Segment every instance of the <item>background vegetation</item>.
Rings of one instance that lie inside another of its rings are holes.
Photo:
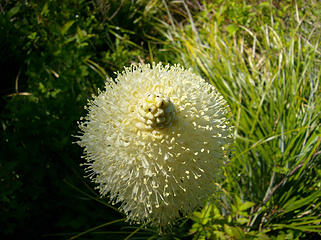
[[[95,0],[33,1],[13,1],[5,0],[0,2],[0,62],[2,85],[0,107],[0,237],[4,239],[30,238],[39,239],[274,239],[315,239],[321,236],[321,220],[320,102],[321,20],[321,5],[319,1],[240,1],[166,1],[162,0],[112,1]],[[73,143],[77,131],[77,120],[84,115],[83,107],[92,94],[96,94],[98,88],[103,88],[106,77],[113,77],[117,71],[133,62],[147,62],[180,63],[191,68],[217,87],[227,100],[231,108],[231,118],[235,126],[235,143],[231,148],[230,161],[224,170],[226,180],[217,183],[218,191],[203,209],[196,210],[193,215],[178,222],[168,234],[159,237],[157,230],[138,226],[129,226],[123,219],[123,215],[109,205],[107,200],[99,198],[89,180],[83,178],[84,171],[79,165],[81,161],[81,149]]]

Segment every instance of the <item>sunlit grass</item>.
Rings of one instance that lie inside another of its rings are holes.
[[[304,34],[309,26],[304,19],[298,19],[295,26],[281,31],[265,24],[254,30],[240,26],[243,34],[227,36],[217,23],[206,18],[191,18],[186,15],[190,26],[181,27],[166,24],[165,34],[168,40],[167,49],[186,65],[191,67],[218,88],[228,102],[232,111],[231,117],[235,127],[235,143],[231,150],[230,162],[226,167],[226,181],[222,185],[223,190],[221,196],[214,196],[216,203],[222,203],[218,209],[225,217],[229,216],[236,220],[241,219],[233,209],[237,204],[236,198],[240,198],[241,202],[249,201],[256,204],[247,211],[246,222],[236,225],[226,219],[226,223],[234,227],[239,226],[244,232],[257,231],[272,234],[290,229],[306,232],[320,232],[320,169],[320,112],[321,108],[320,97],[320,45],[315,27],[310,26],[310,36]],[[226,228],[215,225],[215,212],[207,215],[214,216],[206,226],[218,232],[223,231],[230,236],[237,236]],[[199,227],[199,235],[205,234],[207,230]],[[218,233],[213,233],[213,235],[223,237]]]

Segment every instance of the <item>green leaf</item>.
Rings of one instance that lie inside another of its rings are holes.
[[[193,211],[193,215],[197,218],[202,218],[202,216],[201,212],[199,212],[195,211],[194,213]]]
[[[37,36],[37,32],[33,32],[29,34],[28,37],[29,39],[34,40],[35,40]]]
[[[84,62],[93,70],[102,77],[103,80],[107,80],[105,79],[109,76],[108,75],[104,69],[95,62],[89,59],[85,59]]]
[[[217,219],[221,217],[221,214],[219,210],[216,206],[213,206],[214,219]]]
[[[232,35],[235,34],[237,32],[238,28],[236,25],[232,24],[228,25],[225,27],[225,30],[230,34],[228,35]]]
[[[311,232],[317,232],[321,233],[321,225],[312,225],[302,226],[298,226],[290,224],[273,224],[274,229],[293,229],[302,231]]]
[[[233,235],[234,238],[237,239],[245,239],[245,235],[241,228],[237,227],[231,227]]]
[[[46,2],[43,7],[40,15],[43,16],[47,16],[49,12],[48,7],[48,2]]]
[[[246,224],[249,220],[246,218],[239,218],[235,221],[237,221],[237,223],[242,224],[240,225]]]
[[[20,8],[20,5],[18,5],[14,7],[9,10],[7,14],[8,18],[10,19],[19,12]]]
[[[224,224],[224,230],[229,236],[233,236],[233,234],[231,226],[230,226],[226,224]]]
[[[255,205],[255,203],[247,201],[245,202],[239,207],[239,211],[243,211],[248,209]]]
[[[269,8],[270,7],[270,3],[268,2],[264,2],[264,1],[260,3],[259,6],[259,7],[264,8]]]
[[[237,227],[233,227],[226,224],[224,224],[224,229],[227,234],[235,239],[245,239],[245,235],[242,230],[241,228]]]
[[[270,240],[271,238],[265,234],[261,232],[257,234],[256,235],[257,238],[255,239],[262,240]]]
[[[294,197],[286,202],[287,203],[283,206],[283,210],[279,215],[279,216],[283,215],[287,213],[295,210],[309,204],[313,202],[320,197],[321,197],[321,192],[319,191],[317,191],[307,197],[297,200],[298,196]]]
[[[70,21],[69,21],[66,23],[64,25],[61,29],[61,34],[64,35],[65,35],[65,34],[70,28],[74,23],[76,21],[72,20]]]

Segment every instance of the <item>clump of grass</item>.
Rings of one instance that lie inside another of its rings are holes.
[[[216,237],[221,238],[264,237],[268,239],[274,236],[295,238],[313,234],[320,235],[321,229],[321,221],[320,200],[321,196],[320,147],[321,138],[320,129],[320,112],[321,108],[320,95],[320,43],[317,37],[318,29],[310,25],[308,20],[302,19],[296,6],[296,25],[292,27],[282,28],[267,24],[252,29],[240,26],[242,34],[228,35],[218,27],[218,23],[207,18],[193,18],[187,14],[189,24],[180,26],[175,25],[167,26],[168,47],[185,65],[193,68],[219,89],[230,105],[235,128],[235,142],[229,163],[225,169],[225,183],[217,184],[222,191],[201,212],[196,212],[192,218],[195,223],[191,230],[197,238],[201,237],[205,238]],[[309,29],[309,36],[305,33]]]

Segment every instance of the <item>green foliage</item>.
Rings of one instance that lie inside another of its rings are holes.
[[[285,22],[290,17],[291,11],[288,12],[289,6],[290,1],[281,1],[277,2],[275,7],[270,1],[237,1],[230,1],[227,5],[225,1],[216,1],[212,3],[205,5],[206,9],[203,13],[202,16],[207,18],[211,16],[209,20],[214,20],[220,29],[222,29],[230,36],[241,33],[243,27],[251,28],[252,30],[256,30],[260,27],[260,23],[267,23],[274,24],[275,28],[279,28],[279,25],[284,26]]]
[[[318,37],[319,27],[309,25],[309,20],[301,19],[296,5],[289,5],[282,10],[296,13],[296,19],[289,19],[287,27],[272,21],[272,27],[263,14],[262,18],[255,17],[258,10],[252,11],[253,4],[248,5],[237,1],[231,4],[216,2],[221,8],[215,8],[210,4],[205,4],[204,8],[211,11],[201,13],[199,17],[189,18],[189,25],[180,27],[166,25],[170,43],[167,48],[176,54],[178,59],[182,59],[185,66],[190,66],[215,85],[228,101],[231,109],[230,119],[235,123],[235,143],[231,148],[231,158],[225,169],[225,182],[220,185],[221,192],[214,196],[214,202],[210,203],[200,212],[196,212],[192,218],[195,223],[191,229],[196,239],[274,239],[308,237],[321,232],[320,223],[320,182],[320,144],[321,139],[320,124],[320,111],[321,107],[320,96],[320,44]],[[289,17],[286,13],[282,19],[272,12],[270,18],[282,23]],[[230,28],[231,22],[238,27],[234,29]],[[305,34],[307,29],[311,30],[309,36]],[[267,3],[263,2],[259,4],[267,7]],[[242,208],[247,208],[244,214]],[[317,18],[313,14],[311,18]]]
[[[56,2],[48,0],[40,2],[34,1],[9,1],[1,2],[0,11],[0,40],[1,52],[0,63],[4,88],[1,104],[0,167],[0,209],[1,213],[0,222],[1,233],[6,239],[10,237],[28,236],[37,239],[42,235],[60,232],[80,232],[103,222],[117,220],[118,213],[103,205],[99,206],[94,204],[97,197],[92,191],[89,196],[78,192],[74,193],[71,187],[65,183],[64,178],[76,186],[80,185],[83,173],[79,166],[81,153],[79,148],[73,144],[78,131],[76,123],[83,114],[83,107],[92,94],[96,93],[98,88],[103,88],[105,79],[133,61],[143,61],[149,57],[149,51],[144,47],[148,45],[143,37],[144,32],[151,28],[152,24],[142,19],[144,3],[134,5],[127,1],[123,3],[115,1],[110,2],[77,0]],[[119,225],[114,224],[109,230],[120,229]],[[127,226],[123,222],[120,226]]]
[[[259,233],[250,229],[246,224],[250,221],[249,217],[248,210],[255,205],[253,202],[245,201],[247,202],[242,202],[238,196],[235,196],[235,200],[230,206],[231,208],[228,216],[224,215],[217,206],[221,204],[218,202],[214,203],[209,203],[199,212],[194,212],[194,216],[191,218],[195,222],[190,230],[190,232],[194,234],[194,239],[269,239],[268,236],[263,233]]]

